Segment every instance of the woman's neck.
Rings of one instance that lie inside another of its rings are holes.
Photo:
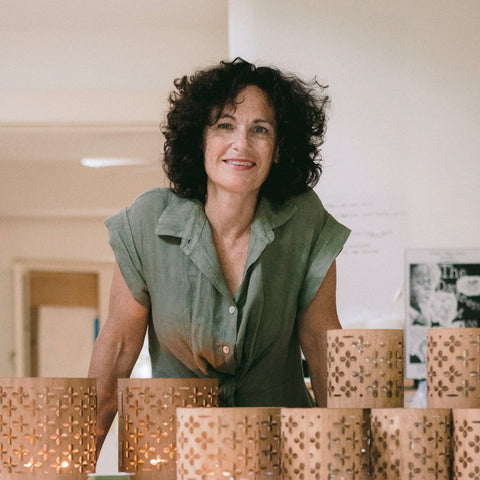
[[[205,204],[205,213],[210,224],[212,230],[216,235],[233,240],[240,238],[249,232],[257,204],[258,195],[254,194],[249,196],[233,194],[226,192],[209,192]]]

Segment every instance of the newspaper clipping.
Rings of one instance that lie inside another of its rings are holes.
[[[480,250],[412,250],[406,250],[406,276],[407,280],[406,311],[406,377],[420,380],[426,378],[427,335],[427,329],[438,327],[445,328],[480,327]]]

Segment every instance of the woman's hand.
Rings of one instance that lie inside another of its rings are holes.
[[[337,316],[336,303],[336,264],[335,260],[330,267],[314,298],[308,308],[298,316],[298,333],[301,347],[309,368],[310,378],[316,401],[319,407],[327,407],[327,330],[332,329],[338,329],[342,328]]]
[[[97,379],[97,457],[117,410],[117,379],[129,377],[142,348],[149,318],[149,310],[137,302],[133,297],[123,278],[118,265],[115,265],[112,282],[108,318],[100,333],[95,345],[89,368],[88,377]]]

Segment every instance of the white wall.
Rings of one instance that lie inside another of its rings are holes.
[[[381,235],[385,238],[375,240],[376,253],[351,254],[347,248],[339,260],[339,308],[345,325],[402,325],[404,309],[399,289],[403,286],[403,249],[411,247],[479,247],[480,229],[476,208],[480,201],[479,185],[480,175],[479,149],[480,100],[480,3],[475,0],[426,0],[422,1],[344,0],[229,0],[229,37],[231,57],[241,56],[250,61],[275,65],[309,79],[316,76],[320,82],[328,84],[332,103],[324,153],[324,175],[316,190],[335,214],[354,229],[349,245],[360,244],[367,233]]]

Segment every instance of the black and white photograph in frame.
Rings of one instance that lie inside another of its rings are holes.
[[[406,378],[422,380],[426,378],[427,330],[431,328],[480,328],[480,249],[406,249],[406,326],[405,330],[406,350]]]

